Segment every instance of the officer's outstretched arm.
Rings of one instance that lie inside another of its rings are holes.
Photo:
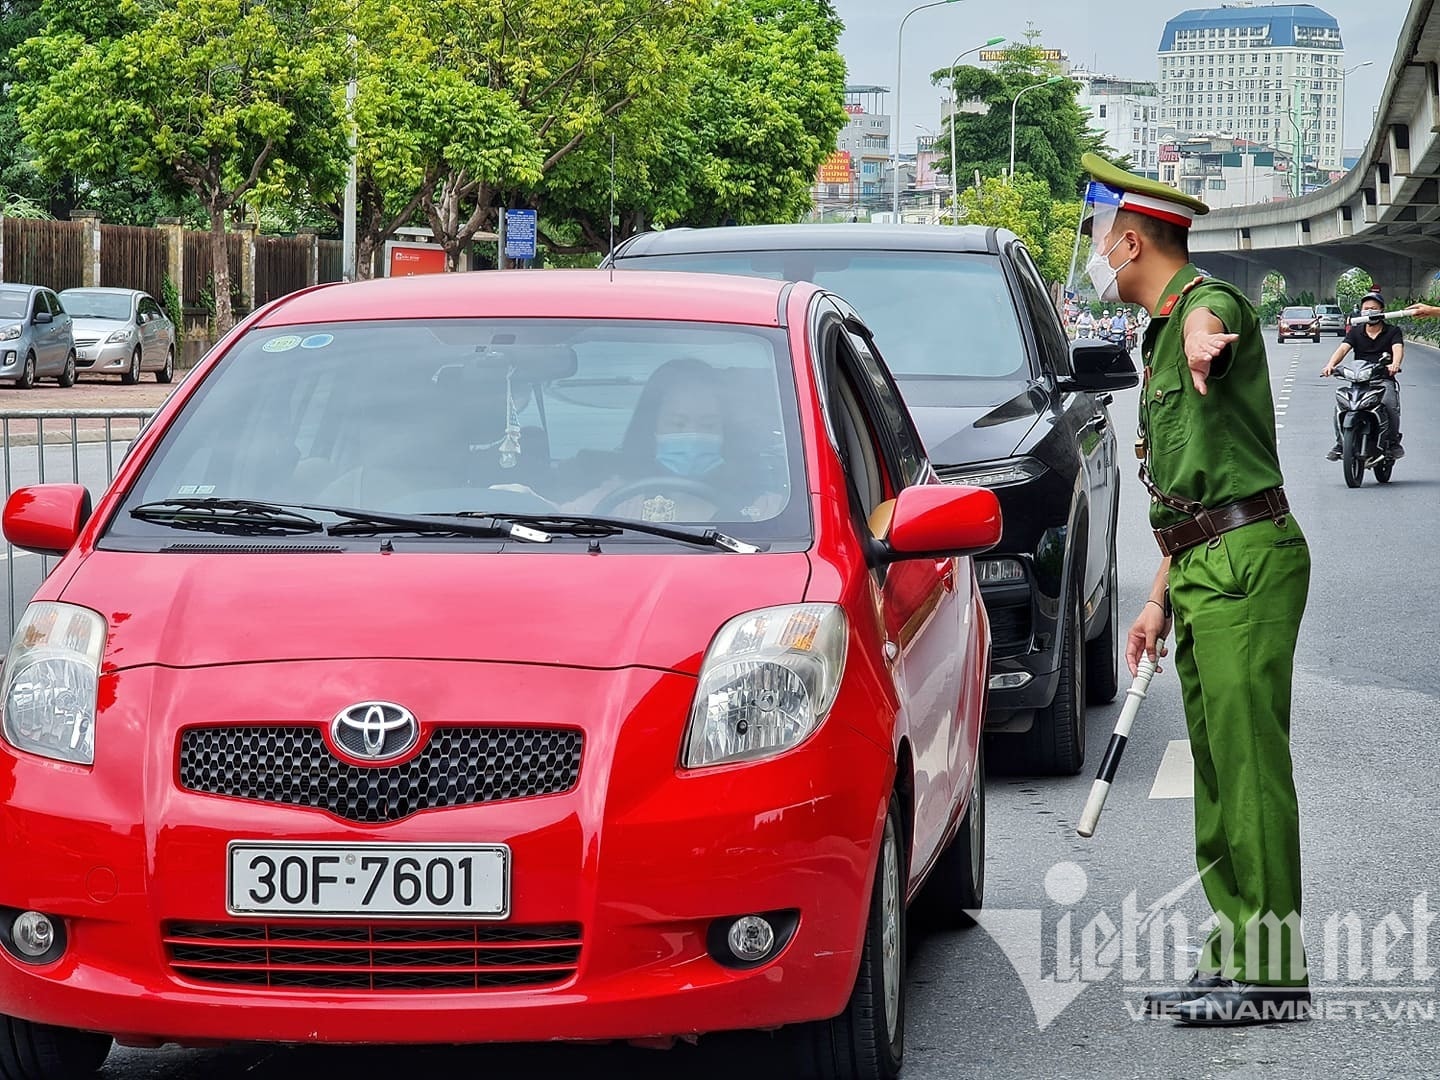
[[[1184,346],[1187,361],[1195,388],[1203,396],[1207,394],[1207,383],[1213,365],[1238,338],[1238,334],[1228,333],[1223,322],[1209,308],[1199,307],[1186,315],[1184,327]]]

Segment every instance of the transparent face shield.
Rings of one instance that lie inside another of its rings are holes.
[[[1108,238],[1123,199],[1123,191],[1098,181],[1091,181],[1088,186],[1078,228],[1066,288],[1073,296],[1079,284],[1079,273],[1082,267],[1080,258],[1083,239],[1089,238],[1092,251],[1105,252],[1104,242]]]

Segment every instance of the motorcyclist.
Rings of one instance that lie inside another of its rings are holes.
[[[1364,296],[1360,303],[1360,314],[1369,317],[1369,322],[1359,326],[1351,326],[1345,338],[1322,370],[1321,376],[1331,376],[1352,350],[1361,364],[1389,360],[1380,379],[1384,387],[1383,404],[1386,416],[1386,431],[1381,443],[1381,451],[1396,459],[1404,456],[1400,427],[1400,403],[1396,378],[1402,369],[1404,349],[1402,328],[1386,323],[1383,317],[1384,301],[1382,296],[1373,292]],[[1340,414],[1337,407],[1335,418],[1336,442],[1326,456],[1329,461],[1339,460],[1343,453],[1340,435]]]
[[[1117,309],[1110,321],[1110,341],[1119,344],[1127,344],[1127,317],[1124,309]]]
[[[1094,323],[1093,317],[1088,309],[1082,309],[1077,318],[1076,323],[1077,337],[1087,339],[1091,337]]]

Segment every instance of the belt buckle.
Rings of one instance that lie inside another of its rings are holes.
[[[1278,490],[1273,488],[1265,490],[1264,497],[1273,523],[1277,529],[1283,529],[1287,523],[1287,508],[1283,499]]]

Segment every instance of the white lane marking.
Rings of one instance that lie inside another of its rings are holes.
[[[1168,743],[1149,795],[1149,799],[1172,799],[1193,798],[1193,760],[1188,740],[1173,740]]]

